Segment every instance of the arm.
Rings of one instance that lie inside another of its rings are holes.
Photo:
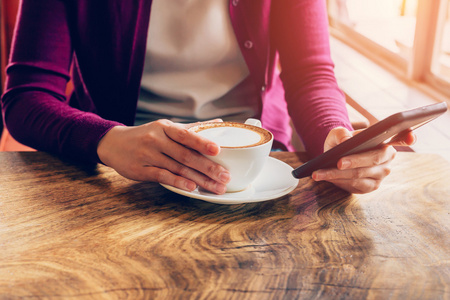
[[[311,155],[315,156],[323,152],[324,141],[330,130],[336,127],[343,127],[352,130],[345,105],[345,97],[337,85],[333,70],[334,66],[330,56],[327,17],[325,7],[325,1],[319,0],[291,0],[289,1],[273,1],[271,31],[272,46],[278,49],[280,55],[281,71],[281,77],[285,90],[285,97],[288,104],[288,109],[293,122],[305,145],[306,149]]]
[[[127,127],[117,122],[105,120],[94,113],[82,111],[69,106],[65,94],[73,52],[68,22],[68,10],[64,1],[56,0],[37,1],[33,0],[23,0],[18,20],[8,72],[7,90],[2,99],[3,109],[7,126],[12,135],[20,142],[39,150],[50,152],[74,159],[105,163],[127,178],[145,181],[155,181],[171,185],[186,190],[193,190],[197,185],[217,193],[225,193],[225,185],[229,180],[229,172],[220,166],[200,154],[216,155],[219,151],[218,146],[187,131],[186,127],[167,121],[159,121],[136,127]]]
[[[285,89],[289,112],[297,130],[301,136],[309,153],[315,156],[337,145],[357,133],[352,130],[348,117],[345,105],[345,99],[337,84],[333,70],[334,66],[330,56],[328,27],[325,1],[319,0],[298,0],[296,1],[279,1],[274,4],[274,15],[273,38],[279,50],[282,70],[281,76]],[[337,168],[326,170],[319,170],[313,173],[312,178],[317,181],[328,181],[352,193],[365,193],[370,192],[378,188],[383,180],[390,172],[390,164],[394,158],[396,152],[392,145],[411,145],[416,140],[412,133],[397,140],[391,145],[383,148],[341,158],[338,163]]]
[[[63,1],[53,0],[39,1],[23,0],[19,11],[18,20],[12,47],[10,63],[7,69],[7,81],[6,90],[2,100],[2,104],[6,125],[11,134],[20,142],[36,149],[55,153],[73,158],[98,162],[98,157],[96,151],[98,140],[110,129],[118,123],[105,120],[92,113],[82,111],[72,108],[68,105],[65,93],[66,85],[70,77],[69,71],[72,60],[72,48],[67,18],[67,9]]]

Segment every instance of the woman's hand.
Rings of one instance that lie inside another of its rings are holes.
[[[408,132],[407,134],[395,137],[389,144],[381,148],[343,157],[338,161],[337,168],[333,169],[320,170],[316,171],[312,174],[312,178],[316,181],[328,181],[345,190],[352,193],[367,193],[376,190],[380,185],[382,181],[391,171],[390,165],[396,154],[396,151],[393,146],[407,146],[412,145],[415,141],[415,137],[412,132]],[[324,152],[348,139],[360,131],[355,131],[351,132],[344,128],[339,127],[330,131],[325,141],[324,148]]]
[[[223,194],[226,190],[226,184],[230,179],[230,174],[226,169],[206,158],[201,154],[216,155],[220,152],[220,147],[214,143],[188,130],[189,126],[172,122],[168,120],[160,120],[134,127],[117,126],[111,129],[100,141],[97,150],[100,160],[105,164],[115,169],[118,173],[127,178],[140,181],[153,181],[173,186],[186,191],[192,191],[198,186],[218,194]]]

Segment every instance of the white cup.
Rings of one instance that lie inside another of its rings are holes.
[[[216,156],[205,156],[226,168],[231,173],[231,180],[227,185],[227,192],[237,192],[246,189],[257,177],[263,168],[271,149],[273,141],[273,134],[268,130],[261,128],[261,121],[254,119],[248,119],[245,123],[227,122],[214,122],[204,123],[191,127],[190,130],[194,131],[200,135],[218,144],[221,148],[220,153]]]

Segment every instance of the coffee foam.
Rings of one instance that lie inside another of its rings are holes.
[[[242,148],[256,146],[270,141],[272,137],[271,133],[264,129],[254,126],[240,123],[230,122],[219,122],[215,123],[204,123],[194,127],[191,129],[200,135],[216,143],[223,148]]]

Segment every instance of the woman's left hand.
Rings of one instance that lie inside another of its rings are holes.
[[[316,181],[328,181],[345,190],[351,193],[367,193],[378,189],[382,181],[391,171],[390,165],[396,154],[396,149],[392,146],[408,146],[414,144],[415,140],[415,136],[411,131],[406,134],[394,137],[387,145],[377,149],[364,152],[343,157],[338,161],[337,168],[318,170],[312,174],[312,178]],[[324,148],[324,152],[339,144],[360,132],[355,130],[351,132],[344,128],[338,127],[330,131],[325,141]]]

